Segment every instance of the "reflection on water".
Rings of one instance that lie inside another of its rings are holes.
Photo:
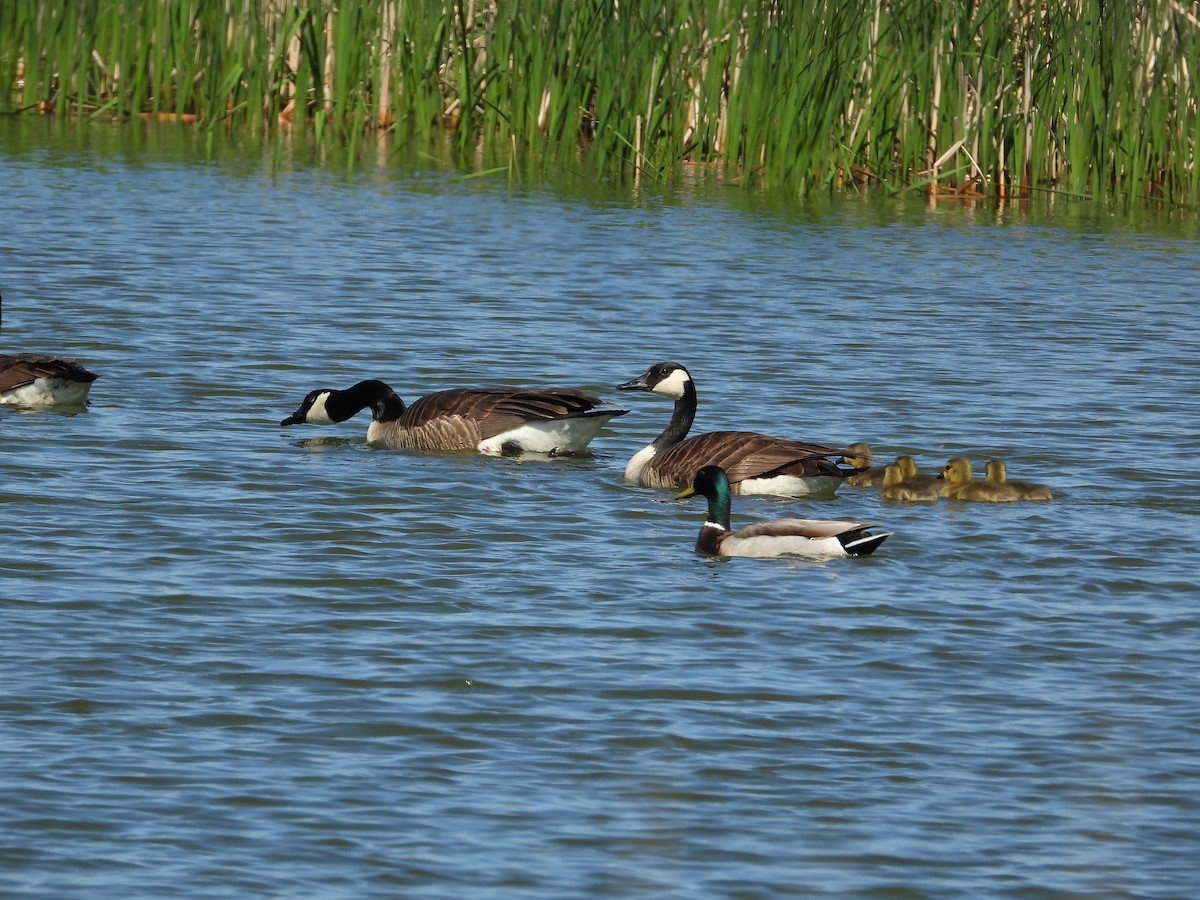
[[[460,176],[439,164],[312,168],[304,157],[219,140],[210,156],[194,131],[0,120],[2,348],[62,352],[101,372],[86,415],[0,413],[0,596],[6,619],[3,887],[8,893],[395,896],[918,892],[1188,896],[1195,887],[1197,615],[1195,489],[1164,460],[1196,457],[1196,223],[1176,211],[938,205],[862,196],[791,204],[707,181],[667,195],[637,197],[565,181],[551,189]],[[891,503],[847,487],[827,501],[734,497],[733,523],[790,515],[880,520],[894,535],[872,558],[824,562],[705,560],[691,551],[703,506],[622,483],[624,463],[668,421],[669,400],[617,395],[616,384],[662,358],[687,363],[701,394],[696,429],[748,428],[840,445],[866,439],[885,460],[909,452],[928,473],[953,456],[1006,459],[1011,477],[1050,484],[1056,500],[1043,504]],[[628,407],[581,460],[529,460],[377,450],[365,446],[366,415],[302,438],[277,425],[309,389],[381,377],[406,398],[457,385],[580,385]]]

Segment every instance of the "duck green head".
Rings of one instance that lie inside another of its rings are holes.
[[[694,477],[692,485],[675,496],[679,498],[684,498],[699,494],[707,498],[709,506],[709,520],[728,530],[731,500],[731,490],[726,472],[718,466],[710,465],[700,468]]]

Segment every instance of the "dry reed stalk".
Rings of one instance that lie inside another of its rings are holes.
[[[941,37],[934,46],[933,61],[933,82],[930,106],[926,155],[927,163],[926,167],[929,178],[928,192],[931,197],[936,198],[938,191],[938,166],[934,159],[937,149],[940,103],[941,99],[942,73],[941,69],[943,54]]]

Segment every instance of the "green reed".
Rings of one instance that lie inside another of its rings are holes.
[[[523,175],[563,166],[653,184],[668,183],[692,167],[766,190],[805,191],[851,185],[1015,197],[1056,190],[1082,196],[1200,201],[1195,145],[1200,136],[1200,4],[1183,0],[1008,0],[1004,4],[919,0],[816,0],[805,7],[780,0],[378,0],[361,4],[314,0],[5,0],[0,6],[0,82],[17,88],[0,92],[0,109],[36,109],[57,115],[181,117],[207,128],[310,129],[315,140],[355,146],[371,130],[422,143],[447,133],[465,166],[502,167]]]

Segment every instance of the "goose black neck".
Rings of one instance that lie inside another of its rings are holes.
[[[373,421],[388,422],[397,419],[405,411],[404,403],[386,383],[373,379],[360,382],[345,390],[332,393],[326,403],[326,411],[334,421],[345,421],[363,409],[371,407]]]
[[[660,450],[674,445],[684,440],[693,424],[697,409],[697,395],[693,381],[689,379],[684,386],[683,395],[676,400],[672,416],[668,424],[661,434],[652,443]]]
[[[371,405],[373,421],[384,423],[397,420],[404,412],[406,407],[402,399],[387,385],[382,382],[375,382],[377,386]]]

